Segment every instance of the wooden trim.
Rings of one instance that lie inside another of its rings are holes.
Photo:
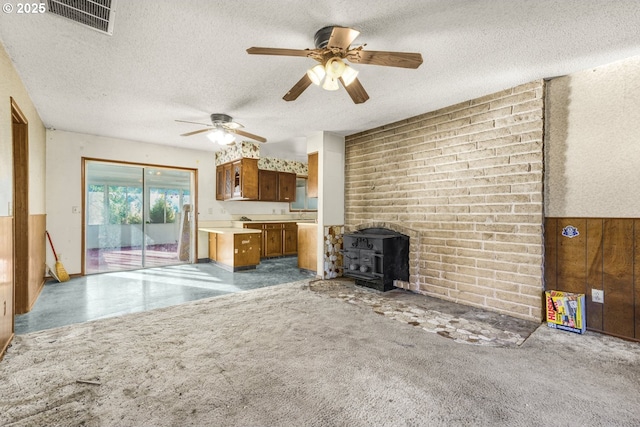
[[[29,309],[29,259],[30,255],[29,226],[29,143],[28,122],[25,115],[11,96],[12,135],[13,153],[13,201],[14,235],[14,304],[15,314],[26,313]]]
[[[81,187],[80,189],[81,193],[80,197],[81,203],[81,261],[80,272],[81,276],[85,276],[86,250],[86,191],[86,158],[82,156],[81,161]]]
[[[12,119],[12,123],[27,124],[28,124],[28,121],[26,117],[15,101],[13,97],[10,97],[11,111]]]

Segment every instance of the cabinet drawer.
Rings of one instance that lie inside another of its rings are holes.
[[[264,225],[264,229],[272,230],[277,229],[281,229],[283,228],[283,224],[281,223],[265,223]]]

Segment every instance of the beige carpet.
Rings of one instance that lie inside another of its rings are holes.
[[[551,426],[640,425],[640,346],[636,344],[592,333],[580,335],[550,329],[543,325],[518,347],[469,345],[381,315],[370,308],[316,291],[300,282],[209,299],[158,310],[18,336],[0,365],[0,426],[84,425],[89,426],[448,426],[456,425]]]

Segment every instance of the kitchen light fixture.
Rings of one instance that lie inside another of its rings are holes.
[[[331,91],[339,90],[338,79],[342,78],[343,86],[347,86],[355,80],[358,74],[356,70],[343,62],[341,58],[336,56],[329,59],[324,66],[318,64],[308,70],[307,75],[311,81],[316,85],[322,86],[323,89]]]
[[[227,132],[221,128],[217,128],[207,134],[207,138],[213,142],[222,145],[227,145],[231,143],[235,140],[235,136],[231,133]]]

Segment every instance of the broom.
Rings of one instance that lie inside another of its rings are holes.
[[[69,280],[70,278],[64,267],[60,261],[59,261],[56,253],[50,236],[47,230],[46,234],[52,249],[55,259],[55,266],[54,268],[55,272],[54,277],[60,282],[64,282]]]

